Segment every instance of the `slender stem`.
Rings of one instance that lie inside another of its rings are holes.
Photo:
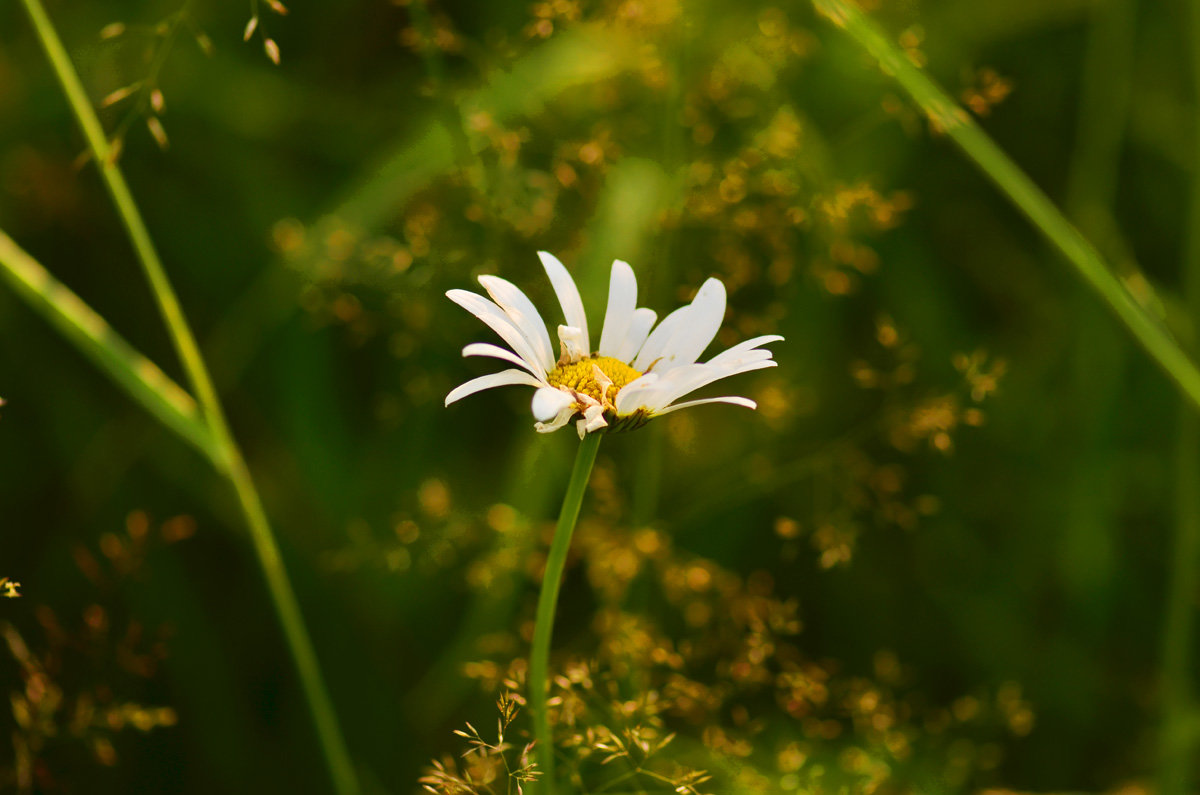
[[[548,676],[548,662],[557,601],[571,539],[601,439],[600,433],[590,433],[581,441],[548,555],[537,607],[529,670],[528,689],[538,751],[538,762],[545,795],[554,795],[554,750],[547,706],[549,685]]]
[[[1190,723],[1195,704],[1191,651],[1194,642],[1197,591],[1200,584],[1200,484],[1200,418],[1185,404],[1180,407],[1176,437],[1175,526],[1163,640],[1163,653],[1159,786],[1162,795],[1179,795],[1191,791],[1195,761],[1196,735]],[[1188,315],[1194,323],[1200,316],[1200,214],[1200,170],[1193,168],[1187,243],[1183,268],[1183,296]],[[1186,28],[1191,62],[1194,113],[1200,120],[1200,3],[1191,0],[1186,4],[1189,18]],[[1200,133],[1193,142],[1195,155],[1200,159]]]
[[[212,437],[191,396],[162,372],[160,368],[134,349],[74,293],[52,276],[0,229],[0,278],[8,282],[15,292],[91,359],[136,401],[212,461],[219,460]]]
[[[156,299],[175,348],[190,381],[214,443],[216,455],[215,467],[232,483],[297,669],[336,792],[344,795],[358,792],[356,777],[301,612],[260,499],[240,451],[229,430],[221,405],[198,347],[143,220],[98,119],[59,37],[39,0],[21,0],[82,131]]]
[[[881,69],[909,94],[938,128],[951,138],[972,161],[1063,255],[1079,277],[1088,284],[1161,370],[1176,384],[1193,408],[1200,409],[1200,370],[1162,325],[1138,302],[1086,238],[1067,219],[1021,169],[988,137],[971,116],[884,36],[879,27],[848,0],[813,0],[815,8],[844,30],[880,64]]]

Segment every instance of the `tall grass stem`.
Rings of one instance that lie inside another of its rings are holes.
[[[812,0],[815,8],[848,34],[878,62],[883,72],[895,81],[908,93],[939,131],[943,131],[1065,258],[1077,275],[1092,289],[1141,347],[1180,390],[1193,409],[1200,409],[1200,370],[1158,320],[1144,308],[1114,273],[1098,252],[1051,201],[956,102],[884,35],[879,26],[848,0]]]
[[[547,558],[537,607],[527,686],[537,745],[537,758],[542,784],[540,790],[543,795],[553,795],[555,787],[554,776],[554,746],[547,705],[549,688],[548,665],[557,601],[572,536],[601,439],[600,433],[589,433],[580,443]]]
[[[192,397],[152,362],[129,345],[110,325],[68,288],[52,276],[30,255],[18,246],[7,234],[0,230],[0,278],[7,282],[14,292],[42,316],[149,412],[212,461],[217,460],[217,452],[211,435]]]
[[[86,139],[90,151],[125,228],[157,302],[173,344],[191,384],[214,445],[216,468],[230,481],[245,520],[295,664],[336,793],[350,795],[358,792],[357,780],[329,695],[324,685],[314,649],[267,517],[242,455],[229,430],[221,405],[197,344],[122,172],[79,78],[40,0],[21,0]]]

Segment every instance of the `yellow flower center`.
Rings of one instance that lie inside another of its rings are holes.
[[[597,368],[612,381],[612,386],[608,388],[607,397],[610,402],[614,400],[621,388],[643,374],[625,363],[612,357],[598,356],[559,366],[547,375],[547,381],[554,386],[565,386],[577,392],[588,395],[598,401],[602,401],[602,386],[597,381],[593,367]]]

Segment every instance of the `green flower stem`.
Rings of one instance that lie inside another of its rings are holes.
[[[191,396],[162,372],[160,368],[134,349],[72,291],[52,277],[45,269],[0,229],[0,278],[7,282],[18,295],[104,371],[138,403],[207,458],[215,462],[218,458],[212,437]]]
[[[175,348],[194,391],[213,443],[214,465],[231,483],[248,528],[303,687],[336,792],[343,795],[359,792],[356,777],[301,612],[260,499],[240,450],[230,432],[207,368],[143,220],[98,119],[59,37],[39,0],[21,0],[82,131],[153,292]]]
[[[896,81],[926,114],[1008,198],[1061,253],[1081,279],[1086,282],[1155,363],[1175,383],[1193,409],[1200,409],[1200,370],[1161,324],[1135,299],[1088,240],[1066,218],[1021,169],[995,144],[963,108],[956,103],[922,70],[915,65],[886,37],[877,25],[848,0],[812,0],[815,8],[847,33],[878,62],[883,72]]]
[[[537,609],[527,685],[537,744],[537,760],[543,784],[541,790],[545,795],[554,795],[554,748],[547,706],[549,686],[548,675],[548,664],[557,600],[572,536],[588,481],[594,464],[601,437],[600,433],[589,433],[580,443],[547,559]]]
[[[1191,654],[1195,638],[1196,597],[1200,580],[1200,420],[1187,404],[1180,406],[1176,438],[1175,504],[1176,513],[1163,638],[1162,663],[1160,759],[1158,782],[1161,795],[1182,795],[1192,790],[1197,741],[1193,715],[1196,707]],[[1188,318],[1200,318],[1200,215],[1200,172],[1193,169],[1187,242],[1183,267],[1183,296]],[[1184,29],[1189,41],[1194,102],[1200,102],[1200,5],[1194,0],[1188,4],[1189,20]],[[1200,135],[1194,141],[1196,155],[1200,157]]]

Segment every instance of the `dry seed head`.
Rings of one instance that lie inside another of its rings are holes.
[[[99,35],[102,40],[112,39],[121,36],[126,30],[125,24],[121,22],[114,22],[107,25],[102,28]]]
[[[164,128],[160,120],[156,116],[151,116],[146,121],[147,128],[160,148],[164,150],[168,148],[169,142]]]
[[[263,43],[264,49],[267,56],[275,65],[279,65],[281,61],[279,48],[276,42],[270,38],[266,38]]]
[[[140,88],[141,83],[134,83],[116,90],[104,97],[101,101],[100,105],[102,108],[109,107],[118,103],[127,98]]]
[[[243,35],[244,41],[249,41],[256,29],[258,24],[258,18],[256,14],[250,18],[245,27]]]

